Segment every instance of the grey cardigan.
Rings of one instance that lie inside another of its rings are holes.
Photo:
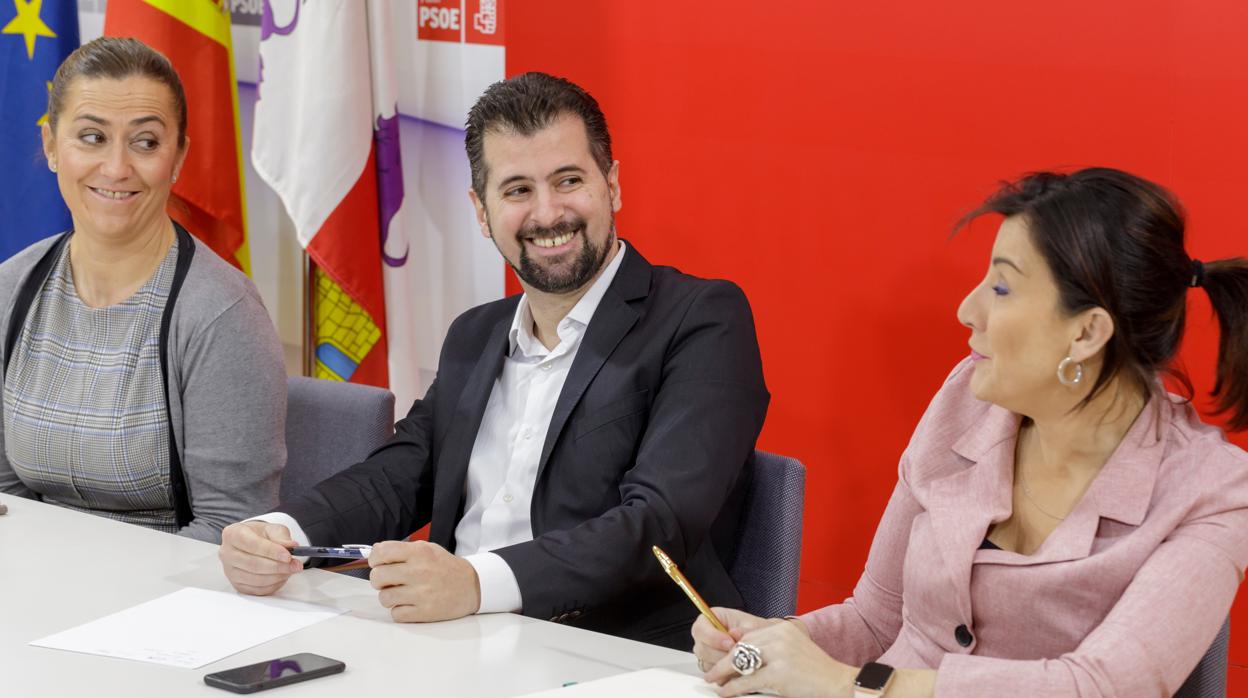
[[[179,293],[168,301],[174,304],[168,328],[165,371],[170,425],[189,500],[192,520],[179,530],[179,535],[219,543],[223,526],[272,509],[277,504],[280,476],[286,460],[285,437],[286,383],[281,346],[253,282],[200,243],[192,244],[194,253]],[[36,265],[63,236],[56,236],[37,242],[0,265],[0,340],[7,337],[19,292]],[[38,498],[14,473],[4,449],[4,420],[0,418],[0,492]],[[4,375],[0,370],[0,392],[4,389]],[[5,364],[0,341],[0,367]],[[180,239],[191,239],[180,229]]]

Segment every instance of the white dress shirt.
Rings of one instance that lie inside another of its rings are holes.
[[[620,240],[618,252],[580,300],[556,326],[559,344],[549,351],[533,334],[534,322],[526,295],[521,297],[509,332],[509,350],[500,375],[496,378],[471,452],[465,485],[465,513],[456,528],[456,554],[465,558],[478,573],[481,595],[480,612],[520,612],[523,603],[515,575],[505,561],[491,550],[532,540],[531,505],[541,453],[556,404],[588,324],[621,265],[627,246]],[[255,518],[286,525],[299,545],[309,545],[308,539],[294,518],[278,511]],[[334,544],[356,543],[360,541],[339,541]]]

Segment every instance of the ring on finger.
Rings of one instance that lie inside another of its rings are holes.
[[[733,669],[742,676],[747,676],[753,673],[763,665],[763,658],[761,649],[749,643],[739,642],[733,647],[730,657]]]

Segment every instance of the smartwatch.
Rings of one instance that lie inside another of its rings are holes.
[[[869,662],[861,668],[854,681],[854,698],[871,698],[882,696],[887,689],[894,675],[894,668],[885,664],[874,662]]]

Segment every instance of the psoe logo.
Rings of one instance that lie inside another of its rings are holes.
[[[417,38],[421,40],[460,43],[503,45],[503,5],[505,0],[419,0],[417,8]]]
[[[417,19],[418,39],[425,40],[458,42],[462,41],[462,20],[463,14],[462,0],[419,0],[417,11]]]
[[[473,14],[473,25],[476,30],[483,34],[492,35],[496,33],[498,26],[498,19],[497,4],[496,0],[480,0],[480,11]]]

